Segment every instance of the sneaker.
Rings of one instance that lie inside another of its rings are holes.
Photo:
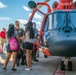
[[[16,65],[19,66],[19,64]]]
[[[6,70],[6,68],[3,68],[3,70]]]
[[[26,71],[30,71],[32,69],[30,68],[25,68]]]
[[[48,58],[46,57],[48,56],[44,55],[45,58]]]
[[[30,70],[32,70],[32,67],[30,67]]]
[[[13,68],[10,70],[17,71],[17,69]]]
[[[17,59],[16,65],[19,66],[19,60]]]

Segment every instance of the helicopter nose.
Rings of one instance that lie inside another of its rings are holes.
[[[49,38],[48,43],[47,43],[49,47],[49,49],[52,55],[56,55],[65,56],[75,56],[76,54],[76,38],[72,37],[68,36],[70,37],[65,36],[67,37],[60,36],[62,37],[58,36],[60,37],[56,36],[54,37]]]
[[[72,37],[69,36],[71,35],[68,35],[64,37],[62,36],[58,37],[58,36],[53,37],[52,41],[51,39],[50,41],[50,45],[54,46],[54,49],[63,49],[63,50],[67,49],[71,50],[69,49],[76,49],[76,38]]]
[[[58,41],[54,42],[54,49],[61,50],[76,50],[76,40],[60,40],[62,41]]]

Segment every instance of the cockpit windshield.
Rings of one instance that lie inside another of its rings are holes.
[[[49,15],[48,14],[49,22],[49,29],[60,29],[64,27],[65,26],[69,26],[73,29],[75,29],[76,27],[76,11],[56,11],[58,12],[54,12]]]

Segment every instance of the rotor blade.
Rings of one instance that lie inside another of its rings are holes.
[[[37,8],[39,9],[44,5],[38,5]],[[43,2],[49,2],[51,0],[46,0]]]

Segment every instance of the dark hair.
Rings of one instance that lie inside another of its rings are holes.
[[[30,33],[29,35],[30,39],[32,39],[34,38],[34,35],[33,24],[31,21],[29,21],[26,26],[26,31],[28,31],[29,29]]]
[[[14,21],[16,22],[14,23],[21,22],[17,20],[18,21]]]
[[[30,30],[30,35],[29,33],[30,40],[32,38],[33,40],[34,36],[34,32],[33,28],[28,29]]]
[[[13,37],[11,36],[14,35],[14,24],[11,23],[10,25],[9,23],[9,27],[7,33],[7,37],[9,38]]]

